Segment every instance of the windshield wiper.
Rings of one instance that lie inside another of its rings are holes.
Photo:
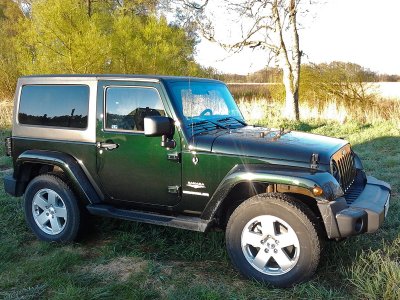
[[[244,122],[234,117],[230,116],[220,119],[218,119],[217,122],[226,123],[223,126],[228,129],[232,127],[233,126],[238,126],[238,122],[241,125],[246,126],[248,125]],[[232,121],[233,119],[233,123]]]
[[[191,123],[187,125],[187,128],[193,132],[193,136],[194,135],[204,132],[219,129],[228,129],[228,128],[217,123],[209,120],[202,120],[200,121]]]

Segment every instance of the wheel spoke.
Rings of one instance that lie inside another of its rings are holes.
[[[45,210],[48,205],[47,201],[40,195],[36,195],[34,199],[34,204],[38,206],[43,210]]]
[[[245,245],[250,245],[254,247],[260,247],[261,243],[262,236],[261,235],[256,233],[249,230],[246,230],[243,235],[242,238],[242,243]]]
[[[56,200],[57,194],[53,191],[48,191],[48,203],[54,206],[56,206]]]
[[[56,216],[62,218],[66,219],[67,215],[67,211],[65,207],[58,207],[54,210],[56,211]]]
[[[275,232],[274,222],[273,222],[270,220],[261,220],[261,224],[262,232],[263,236],[270,235],[274,237],[276,236],[276,230]]]
[[[291,267],[293,262],[290,259],[283,250],[278,250],[278,252],[273,254],[273,257],[282,270],[282,271],[286,271],[287,269]]]
[[[49,219],[49,218],[44,211],[43,213],[42,213],[38,216],[36,218],[37,222],[41,225],[44,226],[44,225]]]
[[[283,233],[277,236],[277,238],[279,241],[279,246],[280,248],[284,248],[290,246],[297,246],[296,240],[297,242],[297,236],[295,232],[290,228],[289,228],[287,233]]]
[[[266,265],[271,257],[272,256],[268,253],[264,253],[266,252],[263,250],[259,250],[253,261],[254,265],[261,269],[264,269]]]
[[[50,219],[51,227],[53,232],[57,232],[60,231],[61,228],[58,222],[58,219],[56,218],[52,218]]]

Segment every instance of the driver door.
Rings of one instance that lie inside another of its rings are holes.
[[[102,186],[110,200],[162,206],[172,206],[180,202],[179,189],[181,182],[181,165],[178,161],[168,160],[168,154],[176,153],[181,150],[180,138],[175,138],[177,145],[175,149],[168,150],[160,145],[161,137],[145,137],[143,129],[144,116],[166,115],[165,100],[158,83],[110,82],[99,82],[99,92],[103,93],[99,97],[103,102],[100,106],[102,111],[99,115],[101,128],[97,135],[97,168]],[[111,144],[113,149],[106,150]]]

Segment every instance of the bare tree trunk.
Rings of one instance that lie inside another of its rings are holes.
[[[285,87],[285,107],[283,113],[286,118],[294,120],[299,120],[299,81],[300,75],[301,53],[299,49],[299,37],[297,32],[296,15],[296,0],[290,0],[289,7],[288,6],[289,17],[288,30],[290,31],[291,39],[288,45],[286,44],[283,36],[284,28],[282,28],[282,23],[279,8],[279,4],[278,0],[275,0],[273,7],[273,16],[275,20],[275,30],[278,34],[279,38],[279,48],[278,57],[283,73],[283,83]]]
[[[88,16],[91,17],[92,15],[92,0],[87,0],[87,8]]]
[[[302,52],[300,51],[298,30],[297,29],[297,22],[296,17],[297,15],[296,0],[291,0],[289,8],[289,24],[290,30],[292,37],[292,62],[291,67],[292,73],[290,77],[291,79],[291,88],[293,96],[292,103],[293,104],[292,111],[292,116],[295,120],[299,120],[300,116],[299,115],[299,88],[300,74],[301,60]],[[288,101],[288,99],[285,100]]]
[[[284,117],[288,119],[295,120],[299,120],[298,97],[298,87],[297,90],[293,88],[293,80],[294,78],[293,73],[289,65],[287,65],[285,61],[282,65],[283,75],[283,82],[285,89],[285,105],[283,113]]]

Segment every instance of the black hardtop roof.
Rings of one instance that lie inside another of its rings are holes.
[[[185,76],[177,76],[155,75],[128,74],[42,74],[38,75],[32,75],[22,76],[19,78],[64,78],[62,77],[69,78],[91,78],[100,80],[105,79],[125,79],[123,78],[130,79],[143,79],[156,80],[168,82],[181,81],[204,81],[217,82],[222,83],[222,81],[214,79],[209,78],[205,78]]]

